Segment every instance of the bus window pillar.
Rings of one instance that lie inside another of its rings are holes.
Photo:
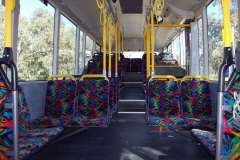
[[[190,47],[191,49],[190,44],[190,28],[185,28],[185,56],[186,54],[185,59],[186,70],[188,75],[190,74]],[[171,49],[169,48],[171,47],[169,44],[168,48],[168,52],[173,52],[169,50]]]
[[[80,29],[81,28],[77,27],[76,32],[75,47],[75,75],[79,75],[79,70],[80,66],[79,62],[80,52],[80,42],[79,44],[80,40]]]
[[[199,75],[200,71],[199,70],[199,39],[198,34],[199,36],[198,32],[199,32],[198,28],[198,24],[197,22],[193,22],[192,24],[191,22],[191,44],[190,61],[190,75]]]
[[[93,40],[93,43],[92,50],[94,54],[96,51],[96,47],[97,45],[95,40]]]
[[[80,73],[83,73],[86,63],[87,63],[85,57],[86,59],[85,55],[86,57],[86,32],[83,32],[82,39],[82,48],[81,55],[82,63],[80,64],[82,64],[80,68]]]
[[[54,74],[58,74],[58,63],[59,47],[59,43],[60,27],[61,20],[60,15],[60,11],[57,7],[55,10],[54,21],[54,26],[53,47],[53,55],[52,68],[52,72],[53,76]]]
[[[202,14],[202,18],[203,34],[203,46],[204,62],[204,75],[208,76],[209,74],[209,50],[208,46],[209,48],[208,43],[208,27],[207,12],[207,7],[205,7],[207,6],[203,7]]]

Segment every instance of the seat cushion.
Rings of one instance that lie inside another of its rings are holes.
[[[62,126],[60,127],[68,126],[70,125],[73,119],[73,115],[65,115],[67,116],[55,117],[47,116],[43,116],[38,119],[37,119],[33,122],[33,126],[39,128],[37,127],[41,128],[56,127]]]
[[[198,129],[192,129],[192,134],[196,137],[198,141],[202,143],[206,148],[207,149],[209,150],[212,155],[215,155],[216,149],[216,133],[208,131],[206,131]]]

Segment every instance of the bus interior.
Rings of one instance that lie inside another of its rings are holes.
[[[240,13],[240,0],[79,0],[0,0],[0,94],[0,160],[157,160],[240,160],[240,27],[239,23]]]

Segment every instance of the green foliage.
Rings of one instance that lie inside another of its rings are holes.
[[[0,4],[0,55],[2,55],[4,46],[4,27],[5,29],[4,25],[4,21],[5,23],[3,16],[4,18],[4,6],[3,8]]]
[[[19,74],[19,78],[25,80],[46,80],[51,70],[52,59],[53,37],[53,17],[54,16],[42,9],[37,9],[34,13],[30,19],[20,16],[19,30],[18,49],[17,65]]]

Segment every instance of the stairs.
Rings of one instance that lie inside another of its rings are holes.
[[[126,73],[126,75],[121,83],[120,95],[119,106],[119,112],[145,112],[145,108],[144,106],[145,102],[145,98],[144,85],[142,81],[142,77],[141,73],[136,72],[132,72],[130,73]]]

